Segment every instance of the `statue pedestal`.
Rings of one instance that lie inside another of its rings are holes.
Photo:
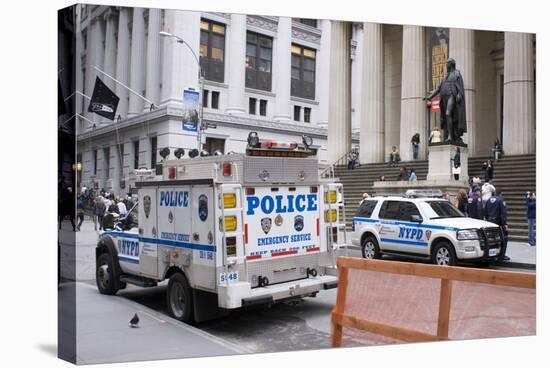
[[[460,189],[468,189],[468,147],[464,144],[458,143],[454,144],[442,143],[437,143],[429,146],[429,166],[427,180],[419,180],[415,182],[403,181],[375,181],[373,184],[373,190],[375,195],[403,194],[409,189],[430,190],[435,190],[439,189],[443,194],[453,200]],[[457,147],[459,147],[461,152],[461,168],[458,180],[455,180],[452,169],[454,165],[453,160]]]
[[[469,175],[468,174],[468,149],[466,145],[462,144],[451,144],[437,143],[428,146],[429,158],[429,166],[427,178],[428,181],[437,182],[454,182],[457,184],[468,186]],[[453,173],[453,161],[457,148],[460,148],[461,160],[459,179],[455,180]]]

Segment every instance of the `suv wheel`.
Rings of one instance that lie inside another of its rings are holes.
[[[381,255],[379,247],[377,240],[374,236],[370,235],[369,235],[364,238],[364,239],[362,243],[362,257],[368,259],[378,259],[382,256]]]
[[[432,257],[432,263],[439,265],[445,265],[452,266],[456,265],[457,258],[454,249],[451,244],[445,241],[443,241],[438,243],[434,249]]]

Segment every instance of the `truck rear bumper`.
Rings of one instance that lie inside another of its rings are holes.
[[[325,275],[310,278],[251,289],[250,283],[246,282],[237,282],[225,285],[218,285],[219,303],[220,308],[232,309],[239,308],[243,306],[257,304],[268,304],[280,300],[295,297],[309,295],[319,291],[337,287],[338,280],[336,276]]]

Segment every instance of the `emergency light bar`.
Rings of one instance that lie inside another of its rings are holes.
[[[443,197],[443,193],[439,189],[435,190],[428,190],[414,189],[410,189],[405,192],[405,196],[409,198],[441,198]]]
[[[313,141],[311,137],[307,136],[302,136],[302,145],[295,142],[282,142],[270,140],[260,140],[257,132],[250,132],[247,139],[248,145],[246,151],[247,155],[253,156],[276,157],[304,157],[316,155],[316,150],[309,149],[309,147]]]

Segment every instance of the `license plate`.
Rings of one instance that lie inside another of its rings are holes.
[[[496,256],[498,253],[498,249],[494,248],[495,249],[489,249],[489,256]]]

